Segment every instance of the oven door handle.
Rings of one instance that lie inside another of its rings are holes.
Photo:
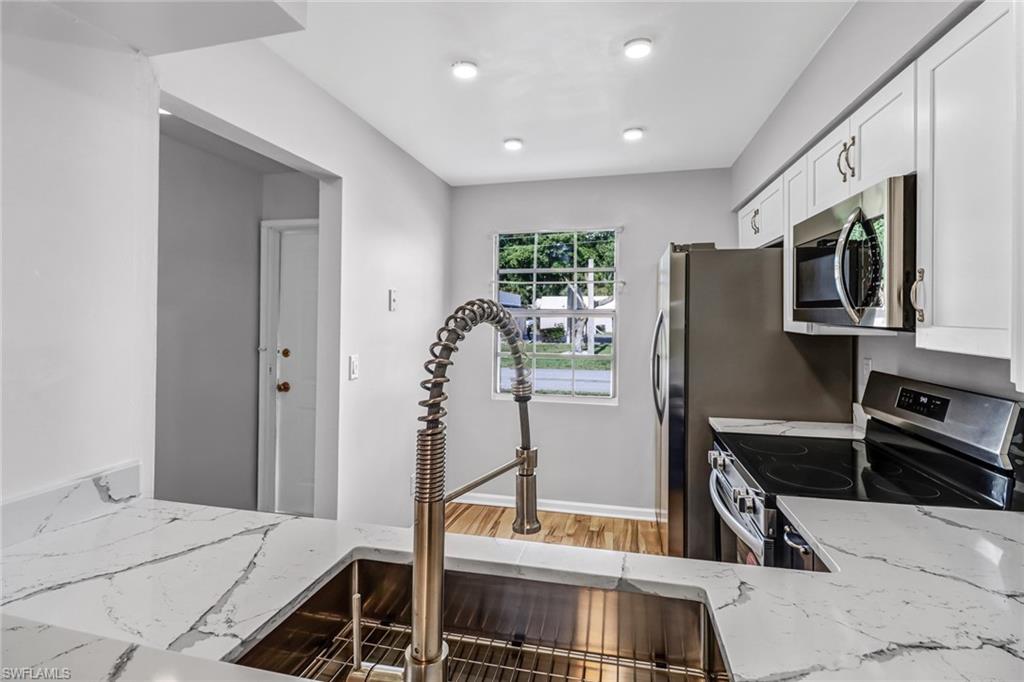
[[[726,504],[721,498],[718,492],[717,482],[724,476],[718,469],[712,469],[709,479],[709,490],[712,502],[719,515],[742,542],[759,555],[763,554],[763,543],[737,521],[732,515]]]
[[[848,239],[853,227],[864,219],[864,214],[859,206],[850,215],[844,225],[836,244],[834,259],[834,281],[841,304],[855,325],[860,325],[862,318],[862,313],[855,308],[851,303],[843,266],[848,244]]]

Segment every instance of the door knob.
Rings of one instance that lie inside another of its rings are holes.
[[[277,384],[276,389],[278,392],[285,393],[290,391],[290,384],[288,381],[284,381]]]
[[[282,349],[281,354],[283,357],[287,358],[291,356],[291,352],[289,348],[286,348]]]

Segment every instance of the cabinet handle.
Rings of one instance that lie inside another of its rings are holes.
[[[847,141],[844,141],[841,149],[837,157],[836,164],[837,169],[842,177],[842,182],[845,183],[847,182],[847,176],[843,169],[842,165],[843,157],[847,150],[848,145]]]
[[[912,306],[916,312],[916,318],[918,322],[924,322],[925,318],[925,312],[923,306],[920,305],[918,298],[920,285],[924,282],[925,272],[925,268],[918,268],[915,280],[912,285],[910,291],[910,301]]]
[[[788,525],[784,526],[783,539],[786,545],[797,551],[802,555],[806,556],[810,554],[812,550],[803,538],[792,528]]]
[[[760,231],[760,227],[757,222],[757,219],[759,215],[759,209],[755,209],[751,217],[751,229],[756,236]]]
[[[850,153],[853,149],[856,143],[856,135],[851,136],[849,144],[845,146],[843,157],[846,165],[849,170],[849,177],[852,178],[856,177],[856,170],[850,159]]]

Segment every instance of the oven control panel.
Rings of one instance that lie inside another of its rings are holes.
[[[905,387],[901,387],[898,396],[896,406],[900,408],[941,422],[945,420],[950,403],[950,399],[929,394]]]

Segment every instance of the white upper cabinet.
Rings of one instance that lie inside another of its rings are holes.
[[[813,215],[843,200],[852,193],[847,167],[843,157],[849,146],[850,132],[849,120],[846,120],[823,139],[807,153],[807,171],[808,215]]]
[[[850,117],[850,137],[847,150],[843,157],[848,173],[851,194],[855,194],[889,177],[915,172],[915,68],[912,64],[887,84]]]
[[[918,168],[918,238],[917,261],[920,281],[917,287],[918,316],[916,342],[920,348],[1003,358],[1010,357],[1011,298],[1020,306],[1019,293],[1011,290],[1012,171],[1014,128],[1014,44],[1012,3],[988,1],[969,15],[918,59],[917,130]]]
[[[813,215],[891,176],[907,174],[915,171],[915,73],[912,65],[898,75],[809,151],[807,157],[809,215]]]
[[[755,224],[755,212],[757,208],[756,201],[751,201],[738,212],[738,240],[737,244],[738,248],[750,248],[750,245],[757,239],[757,228]]]
[[[783,236],[784,221],[783,179],[780,177],[774,181],[738,212],[738,248],[756,248],[779,241]]]

